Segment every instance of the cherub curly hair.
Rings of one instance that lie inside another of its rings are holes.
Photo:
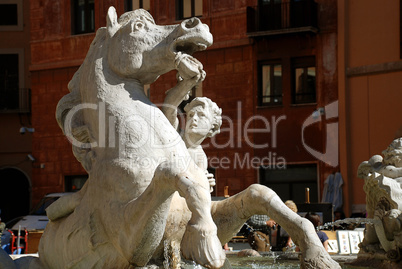
[[[192,109],[193,107],[201,105],[204,109],[208,109],[211,113],[213,119],[211,124],[213,126],[210,131],[207,137],[211,137],[219,133],[220,133],[220,128],[222,124],[222,109],[218,107],[216,103],[205,97],[196,97],[188,104],[184,107],[184,109],[186,113]]]

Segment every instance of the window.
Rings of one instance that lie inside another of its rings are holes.
[[[260,72],[260,78],[261,84],[259,98],[259,105],[278,105],[282,104],[282,65],[278,63],[262,63],[259,68]]]
[[[317,164],[301,164],[299,165],[287,165],[285,169],[269,169],[262,166],[260,169],[260,184],[267,186],[275,191],[283,201],[291,199],[296,203],[305,203],[305,188],[310,188],[310,202],[314,203],[318,202],[318,187]]]
[[[16,112],[29,112],[30,108],[29,93],[29,89],[24,89],[24,82],[23,53],[23,49],[4,49],[0,51],[0,111],[7,112],[13,111]]]
[[[150,11],[150,0],[127,0],[125,3],[125,9],[126,11],[130,11],[142,8],[148,11]]]
[[[282,18],[284,14],[282,14],[282,1],[280,0],[260,0],[259,2],[260,16],[259,21],[260,19],[260,30],[270,30],[281,29],[282,22]]]
[[[282,30],[292,28],[308,27],[305,31],[317,32],[317,29],[307,29],[311,27],[316,28],[317,26],[317,5],[316,1],[312,0],[259,0],[258,3],[258,20],[259,25],[257,28],[261,31],[265,31]],[[300,29],[296,30],[300,32]]]
[[[201,0],[177,0],[177,19],[180,20],[193,17],[201,17],[203,13],[203,1]]]
[[[293,59],[292,64],[292,98],[293,104],[316,103],[316,76],[315,57],[308,57],[306,58],[297,58]]]
[[[72,0],[72,34],[81,34],[93,32],[95,31],[94,5],[94,0]]]
[[[18,19],[17,4],[0,4],[0,25],[4,26],[5,25],[9,25],[7,26],[13,25],[17,25],[18,23]]]
[[[76,175],[74,176],[65,176],[65,191],[68,192],[75,192],[80,190],[84,185],[88,178],[88,175]]]
[[[23,17],[22,0],[2,0],[0,4],[0,31],[22,31],[23,29]]]

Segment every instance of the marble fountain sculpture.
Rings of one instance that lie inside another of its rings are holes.
[[[111,6],[107,15],[107,26],[98,30],[84,62],[69,83],[69,93],[60,100],[56,113],[58,123],[72,143],[73,153],[89,174],[89,178],[83,188],[73,195],[62,197],[46,211],[50,220],[42,237],[39,248],[39,258],[22,258],[13,263],[0,253],[0,268],[125,268],[132,268],[163,264],[165,246],[179,246],[182,257],[209,268],[219,268],[223,266],[226,258],[222,246],[233,237],[249,217],[255,214],[267,214],[288,231],[294,241],[301,249],[301,268],[341,268],[324,249],[311,223],[300,217],[286,206],[274,191],[264,186],[255,184],[238,194],[219,202],[211,202],[210,188],[214,183],[202,167],[193,160],[185,143],[177,131],[174,108],[183,100],[191,88],[201,82],[205,77],[202,64],[190,55],[212,45],[213,39],[208,27],[196,18],[186,20],[178,25],[162,26],[156,25],[151,15],[143,9],[125,13],[118,19],[115,9]],[[177,85],[168,92],[162,110],[152,104],[144,93],[143,86],[153,82],[161,75],[172,70],[177,70],[179,79]]]
[[[397,266],[402,267],[401,253],[402,247],[402,138],[398,138],[393,141],[386,150],[382,152],[383,156],[379,155],[374,155],[367,161],[361,163],[358,169],[358,177],[364,179],[364,190],[366,193],[366,203],[367,217],[373,219],[373,225],[366,225],[365,236],[363,241],[360,245],[360,251],[358,257],[361,260],[367,259],[376,260],[384,260]]]

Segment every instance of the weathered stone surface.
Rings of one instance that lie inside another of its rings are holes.
[[[219,132],[216,122],[204,122],[204,132],[200,132],[201,123],[193,125],[195,118],[202,114],[191,115],[184,139],[177,133],[176,108],[189,90],[205,78],[202,64],[190,55],[194,52],[205,49],[212,44],[212,37],[207,26],[195,18],[183,21],[180,25],[164,26],[156,25],[148,12],[141,10],[125,13],[118,20],[115,9],[110,7],[107,18],[107,27],[99,29],[84,62],[69,84],[69,93],[60,100],[56,113],[58,123],[72,144],[74,154],[88,173],[89,179],[80,191],[69,196],[64,196],[49,207],[47,211],[50,221],[40,242],[38,259],[20,260],[17,267],[24,268],[131,268],[163,263],[165,246],[171,246],[169,252],[177,259],[178,245],[183,257],[210,268],[221,268],[225,262],[225,255],[222,248],[253,214],[267,214],[285,229],[302,251],[301,268],[341,268],[330,257],[316,235],[313,225],[290,210],[272,190],[264,186],[256,184],[223,201],[211,203],[210,190],[215,180],[206,172],[205,155],[200,145],[203,139]],[[144,93],[143,86],[153,82],[161,75],[172,70],[177,70],[179,79],[177,85],[167,93],[163,111],[151,103]],[[188,110],[201,114],[207,105],[201,105],[202,109],[195,107]],[[221,116],[218,108],[208,119]],[[3,261],[0,255],[0,265],[11,261]]]
[[[238,257],[260,257],[261,255],[256,251],[252,249],[244,249],[240,251],[237,254]]]
[[[360,245],[359,262],[365,259],[374,260],[386,260],[391,263],[401,265],[402,260],[400,254],[402,246],[402,154],[402,138],[398,138],[393,141],[387,149],[382,152],[384,156],[378,155],[374,155],[367,161],[362,162],[358,169],[358,177],[365,179],[364,190],[366,193],[367,217],[375,220],[373,226],[366,225],[365,237],[363,241]]]

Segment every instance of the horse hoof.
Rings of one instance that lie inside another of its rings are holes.
[[[205,267],[213,269],[220,268],[224,265],[226,257],[216,233],[209,231],[207,233],[205,228],[201,230],[192,225],[188,225],[187,227],[181,243],[181,248],[184,259],[192,260]]]

